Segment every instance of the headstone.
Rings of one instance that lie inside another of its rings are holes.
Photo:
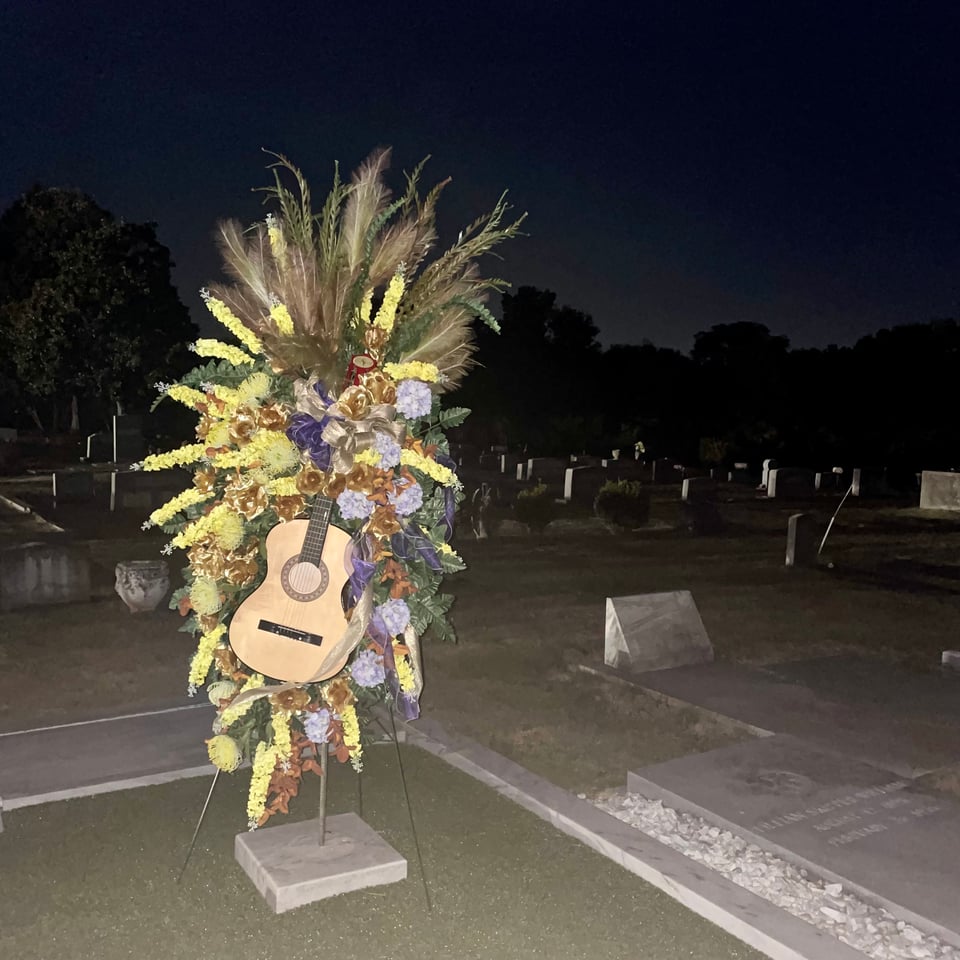
[[[778,464],[776,460],[771,458],[763,459],[762,466],[762,470],[760,486],[766,489],[768,486],[770,471],[777,468]]]
[[[327,817],[327,835],[323,846],[318,841],[318,824],[315,819],[242,833],[235,837],[235,857],[275,913],[282,913],[297,907],[340,894],[403,880],[407,875],[407,861],[356,814],[348,813]]]
[[[18,439],[18,432],[16,429],[7,427],[0,427],[0,443],[16,443]]]
[[[715,480],[708,477],[697,478],[689,477],[682,481],[681,492],[681,501],[688,501],[698,500],[703,501],[715,501],[718,494],[718,488]]]
[[[562,490],[564,483],[565,473],[569,466],[568,462],[559,458],[532,458],[527,461],[526,479]]]
[[[565,469],[564,477],[563,498],[568,501],[575,501],[587,503],[592,503],[600,489],[607,480],[606,471],[598,467],[582,466],[576,466]]]
[[[90,563],[89,551],[85,546],[56,542],[16,544],[0,550],[0,610],[8,610],[29,606],[82,601],[89,601],[91,594]]]
[[[830,881],[842,883],[845,890],[884,907],[898,917],[924,928],[960,948],[960,912],[957,908],[957,892],[960,888],[960,803],[946,796],[927,793],[908,780],[834,752],[820,751],[795,738],[778,734],[648,767],[628,775],[628,789],[698,815]]]
[[[111,476],[111,511],[133,509],[149,512],[183,491],[187,484],[187,476],[183,471],[173,469],[158,471],[114,471]]]
[[[601,460],[601,466],[606,470],[607,480],[644,481],[649,475],[649,471],[643,463],[635,460]]]
[[[733,466],[735,471],[747,471],[749,468],[747,462],[735,462]]]
[[[930,509],[960,511],[960,473],[932,471],[923,471],[921,479],[920,502],[920,509]]]
[[[813,515],[805,513],[798,513],[790,516],[788,520],[787,543],[785,565],[795,567],[815,567],[817,563],[819,546],[817,524]]]
[[[669,458],[658,458],[651,463],[652,483],[663,484],[676,483],[681,481],[682,477],[680,472],[677,468],[675,461]]]
[[[713,649],[691,594],[688,590],[606,598],[605,645],[604,663],[617,669],[640,673],[713,660]]]
[[[515,473],[516,480],[523,481],[526,477],[526,462],[520,462],[516,464]]]
[[[943,650],[941,658],[941,665],[956,670],[960,670],[960,650]]]
[[[86,442],[86,460],[90,463],[103,463],[112,460],[113,454],[113,440],[111,435],[102,432],[89,435]]]
[[[93,499],[95,493],[93,472],[84,470],[65,470],[54,472],[52,476],[52,494],[56,504],[75,502],[85,502]]]
[[[787,498],[799,499],[811,497],[815,494],[814,477],[812,471],[795,468],[775,468],[768,471],[767,496],[771,498]]]
[[[141,460],[147,454],[147,446],[143,433],[144,419],[140,414],[113,415],[113,461],[119,463],[129,463]]]
[[[861,488],[862,472],[860,468],[856,468],[852,470],[850,493],[851,496],[858,497],[861,495]]]

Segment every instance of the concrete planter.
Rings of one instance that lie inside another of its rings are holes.
[[[168,564],[161,560],[123,561],[115,565],[116,579],[115,590],[132,614],[153,611],[168,593],[170,585]]]

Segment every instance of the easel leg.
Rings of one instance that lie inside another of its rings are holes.
[[[200,829],[204,819],[221,771],[218,767],[211,784],[199,818],[188,849],[186,857],[179,873],[176,879],[176,883],[179,884],[185,872],[196,843]]]
[[[329,746],[326,742],[317,746],[320,751],[321,773],[321,779],[319,809],[319,846],[325,845],[326,831],[326,812],[327,796],[328,764]]]

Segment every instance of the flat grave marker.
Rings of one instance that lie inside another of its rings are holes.
[[[960,473],[933,471],[922,471],[921,479],[920,504],[920,509],[960,510]]]
[[[781,735],[754,740],[648,767],[628,774],[628,789],[715,822],[831,881],[839,882],[862,897],[960,947],[960,912],[957,908],[960,885],[960,802],[921,790],[909,780],[833,752],[821,751],[793,737]]]

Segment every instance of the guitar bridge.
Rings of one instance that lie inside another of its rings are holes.
[[[265,619],[260,619],[257,629],[279,636],[311,644],[318,645],[322,644],[323,640],[322,636],[282,625]]]

